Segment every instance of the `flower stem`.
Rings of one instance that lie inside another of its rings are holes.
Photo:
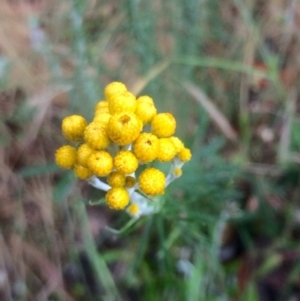
[[[101,190],[106,191],[107,191],[112,187],[98,179],[96,176],[92,176],[92,177],[88,179],[88,183],[94,187]]]

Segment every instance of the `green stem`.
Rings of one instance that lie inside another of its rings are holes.
[[[114,229],[107,226],[106,227],[107,230],[115,234],[121,234],[128,230],[138,219],[137,218],[133,218],[131,219],[119,230]]]
[[[83,235],[83,241],[85,248],[86,253],[91,263],[93,263],[93,266],[95,274],[98,279],[99,283],[101,283],[105,292],[105,296],[103,296],[103,300],[121,301],[122,300],[118,292],[116,285],[112,276],[104,260],[98,250],[97,250],[95,242],[91,233],[89,227],[88,219],[84,203],[80,201],[76,206],[78,216],[81,223],[81,227]]]

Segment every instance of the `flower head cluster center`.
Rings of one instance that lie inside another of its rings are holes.
[[[164,194],[167,185],[182,174],[181,166],[191,159],[191,152],[175,134],[176,128],[176,120],[170,112],[158,113],[152,98],[145,95],[137,98],[129,92],[124,84],[119,82],[112,82],[106,86],[104,91],[105,99],[98,102],[95,107],[93,120],[88,123],[82,115],[73,115],[65,117],[62,122],[62,134],[72,144],[66,144],[57,149],[55,156],[56,163],[62,168],[73,170],[79,179],[86,180],[95,187],[107,191],[105,198],[107,204],[111,209],[120,210],[127,208],[126,212],[135,217],[151,212],[151,202],[149,198]],[[152,166],[155,161],[172,163],[170,172],[167,176],[159,169]]]

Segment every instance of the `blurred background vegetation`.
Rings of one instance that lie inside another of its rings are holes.
[[[1,0],[0,5],[0,290],[0,300],[56,300],[102,300],[106,301],[123,300],[224,301],[245,300],[249,301],[300,300],[300,212],[299,208],[300,186],[300,112],[299,89],[300,3],[296,0],[209,0],[163,1],[127,0],[123,1],[37,0]],[[54,151],[65,142],[60,130],[62,118],[73,113],[81,114],[90,120],[95,103],[102,99],[104,86],[114,80],[124,82],[135,95],[147,94],[153,97],[159,110],[172,112],[176,118],[178,135],[193,152],[193,160],[185,165],[183,175],[168,187],[163,208],[158,214],[140,219],[137,224],[120,236],[107,231],[106,226],[121,228],[128,220],[126,213],[109,211],[105,205],[90,206],[89,201],[99,200],[103,195],[83,181],[76,180],[72,173],[60,170],[54,163]]]

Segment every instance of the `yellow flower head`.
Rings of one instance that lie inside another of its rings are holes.
[[[78,148],[77,153],[77,163],[82,166],[85,167],[87,167],[87,162],[89,157],[93,152],[94,151],[88,144],[84,143]]]
[[[162,162],[167,162],[172,161],[176,154],[176,148],[174,144],[170,138],[160,138],[159,141],[159,147],[157,159]]]
[[[182,141],[177,137],[175,136],[173,136],[169,138],[174,144],[176,149],[176,154],[180,152],[184,147],[184,145]]]
[[[108,101],[104,100],[99,101],[95,106],[95,110],[94,108],[95,114],[99,111],[100,112],[105,112],[109,113],[108,105]]]
[[[106,126],[100,122],[92,121],[86,128],[84,134],[84,139],[87,144],[92,148],[96,150],[104,149],[105,148],[109,145],[110,141],[108,135],[107,136]]]
[[[112,82],[105,87],[104,92],[106,100],[109,101],[114,94],[121,92],[127,91],[127,89],[125,85],[123,83],[119,82]]]
[[[87,168],[83,166],[79,165],[76,165],[74,169],[74,171],[77,177],[80,179],[84,180],[90,178],[92,175],[91,171]]]
[[[143,96],[138,97],[137,101],[141,103],[147,103],[153,105],[154,105],[154,102],[152,98],[147,95],[143,95]]]
[[[138,101],[135,113],[140,119],[143,123],[144,125],[150,123],[153,119],[156,114],[157,114],[157,110],[153,104],[146,102]]]
[[[106,129],[107,127],[107,125],[111,116],[111,114],[107,112],[105,112],[97,111],[95,114],[93,121],[94,122],[102,123],[103,124]]]
[[[109,110],[111,114],[119,113],[124,112],[135,112],[137,104],[136,99],[134,95],[128,91],[121,91],[123,92],[116,93],[110,97],[109,102]]]
[[[86,120],[82,116],[78,115],[70,115],[72,116],[65,117],[62,122],[62,132],[65,137],[69,140],[73,142],[78,142],[78,141],[82,140],[85,128],[87,124]]]
[[[129,112],[125,113],[120,113],[112,115],[108,123],[107,132],[110,139],[117,144],[123,146],[132,143],[138,136],[142,129],[142,123],[138,117],[134,113]]]
[[[72,169],[75,165],[77,161],[77,153],[75,148],[69,145],[65,145],[56,150],[55,158],[56,164],[62,168],[67,169]]]
[[[128,204],[130,199],[129,194],[125,188],[121,187],[113,187],[106,193],[105,197],[107,205],[112,209],[117,210],[121,210],[125,208]]]
[[[130,174],[134,172],[135,172],[138,167],[138,161],[135,155],[130,151],[123,150],[123,151],[118,152],[114,158],[113,163],[116,170],[123,174]]]
[[[173,174],[177,177],[180,177],[182,174],[182,169],[177,167],[178,168],[174,168],[173,172],[172,170]]]
[[[130,204],[127,209],[128,213],[132,216],[135,216],[139,213],[140,209],[138,205],[136,204]]]
[[[112,157],[108,152],[104,151],[95,151],[90,155],[88,160],[87,165],[90,171],[95,175],[101,177],[107,176],[112,171],[113,165],[113,161]]]
[[[176,129],[176,121],[171,113],[158,113],[153,99],[146,95],[138,97],[129,92],[124,84],[120,82],[112,82],[106,86],[104,91],[105,99],[98,101],[94,109],[94,116],[89,125],[81,115],[74,115],[64,118],[62,125],[62,133],[69,140],[77,143],[78,149],[66,144],[56,151],[55,160],[60,167],[74,170],[75,174],[79,179],[86,180],[95,188],[107,191],[105,197],[107,205],[112,209],[117,210],[126,209],[127,213],[136,219],[143,215],[155,213],[160,209],[160,204],[149,201],[150,196],[156,196],[164,194],[165,187],[182,174],[182,165],[191,159],[191,152],[174,133]],[[162,162],[172,162],[170,172],[166,175],[157,168],[143,166],[156,160]],[[104,177],[107,179],[101,179],[97,177]],[[139,169],[138,178],[136,173]],[[144,127],[146,131],[142,132]]]
[[[177,154],[179,155],[177,155],[179,159],[183,162],[186,162],[190,160],[192,155],[190,149],[186,148],[184,148]]]
[[[159,195],[164,193],[164,189],[166,184],[166,179],[164,173],[159,170],[155,168],[147,168],[143,171],[142,171],[138,179],[139,186],[140,188],[145,194],[153,196]]]
[[[133,151],[138,159],[143,163],[148,163],[153,161],[157,158],[159,146],[159,139],[154,135],[150,133],[141,133],[135,141],[133,145]]]
[[[107,179],[107,183],[112,187],[121,187],[125,186],[125,180],[126,182],[125,175],[117,171],[112,171],[114,172],[111,172]]]
[[[176,121],[172,114],[170,113],[161,113],[154,116],[154,117],[151,124],[151,129],[152,133],[162,138],[167,137],[169,137],[175,133],[176,127]]]

